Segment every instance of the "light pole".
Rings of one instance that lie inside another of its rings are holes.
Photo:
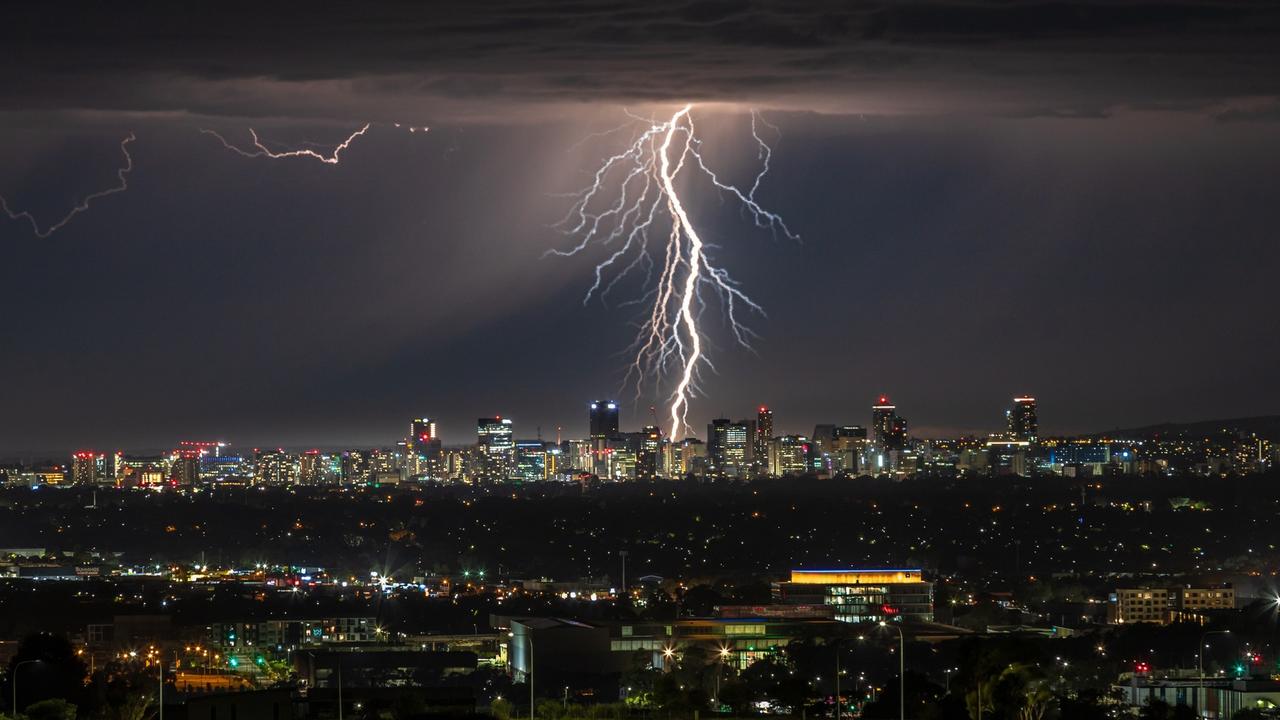
[[[1220,631],[1209,631],[1202,634],[1199,641],[1197,651],[1199,682],[1199,690],[1196,702],[1197,715],[1201,717],[1205,716],[1205,691],[1203,661],[1203,650],[1206,646],[1206,639],[1212,635],[1229,635],[1231,630],[1222,630]]]
[[[15,719],[18,713],[17,694],[17,681],[18,671],[22,666],[42,662],[41,658],[17,662],[14,666],[11,679],[13,699],[13,703],[12,708]]]
[[[621,590],[624,595],[629,595],[627,587],[626,576],[626,562],[629,551],[625,550],[621,550],[619,553],[621,560]]]
[[[724,669],[724,663],[727,657],[731,655],[731,649],[727,646],[722,646],[719,650],[718,657],[719,663],[716,678],[716,686],[715,695],[713,699],[716,706],[717,713],[721,705],[719,697],[721,679]]]
[[[896,625],[890,625],[882,619],[879,623],[881,627],[892,628],[898,633],[900,642],[899,654],[900,664],[899,684],[900,706],[900,720],[905,720],[905,638],[901,628]]]

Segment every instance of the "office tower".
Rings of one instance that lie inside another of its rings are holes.
[[[199,478],[201,458],[203,454],[201,451],[188,447],[177,450],[171,458],[170,475],[171,485],[187,487],[195,485]]]
[[[425,475],[438,476],[443,473],[441,458],[441,445],[436,422],[428,418],[416,418],[411,421],[410,433],[406,441],[406,468],[410,476]]]
[[[657,427],[652,424],[644,427],[640,435],[640,440],[636,460],[636,478],[643,480],[652,480],[658,476],[659,452],[661,444],[661,435]]]
[[[877,447],[884,451],[898,451],[904,449],[907,433],[907,423],[905,418],[899,417],[896,413],[896,406],[889,403],[887,396],[881,396],[877,404],[872,406],[872,427],[874,434],[874,441]]]
[[[812,452],[811,441],[803,436],[794,435],[778,436],[770,440],[767,456],[768,471],[770,475],[777,477],[803,474],[810,471],[811,467],[810,457]]]
[[[598,400],[591,403],[589,417],[591,438],[609,438],[617,435],[619,431],[619,413],[618,404],[611,400]]]
[[[297,459],[286,453],[281,449],[269,450],[255,450],[254,463],[254,484],[283,485],[293,484],[296,480],[298,475],[298,468]]]
[[[514,449],[515,459],[515,474],[522,480],[528,482],[539,482],[546,479],[548,475],[548,455],[546,445],[543,441],[537,440],[516,441]]]
[[[434,442],[438,442],[437,427],[435,421],[428,418],[416,418],[411,421],[411,428],[409,438],[409,448],[413,449],[427,446]]]
[[[107,465],[105,455],[91,451],[80,451],[73,454],[72,461],[72,482],[77,485],[93,485],[105,481]]]
[[[476,477],[481,480],[496,481],[508,479],[512,472],[514,461],[514,446],[512,420],[500,417],[479,418],[477,422],[478,434],[477,448],[479,453]]]
[[[300,484],[313,486],[321,484],[320,480],[322,468],[321,461],[321,453],[317,450],[313,449],[303,453],[299,459],[299,469],[298,480]]]
[[[1036,398],[1028,396],[1013,397],[1013,407],[1006,412],[1009,437],[1014,440],[1036,443],[1038,435],[1038,426]]]
[[[710,465],[709,471],[714,475],[729,477],[736,477],[749,472],[749,464],[753,456],[754,423],[750,421],[732,422],[725,418],[716,418],[708,426],[707,452]]]
[[[769,443],[773,436],[773,412],[765,406],[759,406],[756,422],[754,437],[754,459],[753,465],[757,472],[766,471],[768,464],[767,458]]]

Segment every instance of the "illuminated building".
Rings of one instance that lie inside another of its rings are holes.
[[[1202,613],[1206,611],[1235,609],[1235,589],[1230,584],[1217,587],[1157,587],[1119,588],[1109,596],[1108,621],[1113,624],[1138,623],[1167,624],[1177,621],[1204,621]]]
[[[370,457],[371,453],[366,451],[353,450],[342,453],[341,469],[342,483],[349,485],[363,485],[370,482],[372,471]]]
[[[988,467],[993,474],[1000,475],[1014,475],[1022,477],[1030,476],[1032,467],[1027,458],[1028,451],[1031,445],[1030,441],[1009,439],[1002,437],[994,436],[987,441],[987,448],[989,456]]]
[[[411,421],[410,431],[406,441],[407,473],[412,476],[424,474],[436,476],[440,474],[441,446],[436,422],[428,418],[416,418]]]
[[[679,476],[684,477],[691,474],[698,476],[708,474],[708,445],[697,438],[687,438],[680,442],[677,449],[678,453],[678,462]]]
[[[806,474],[810,469],[809,457],[811,450],[811,442],[807,437],[796,435],[787,435],[770,439],[768,453],[768,471],[770,475],[777,477]]]
[[[589,420],[590,438],[609,438],[617,436],[619,432],[619,411],[618,404],[611,400],[598,400],[590,404]]]
[[[322,456],[319,450],[313,450],[305,451],[299,458],[299,469],[298,480],[301,485],[317,485],[321,484],[322,466]]]
[[[107,464],[105,455],[91,451],[78,451],[72,455],[71,475],[73,483],[77,485],[92,485],[107,482]]]
[[[192,448],[184,448],[176,450],[171,459],[170,472],[170,483],[176,486],[189,487],[195,485],[199,479],[202,451]]]
[[[288,485],[294,483],[298,476],[298,469],[295,459],[281,449],[267,450],[254,449],[254,484],[281,485]]]
[[[661,447],[661,435],[658,428],[653,425],[645,426],[640,434],[638,451],[636,457],[636,478],[643,480],[650,480],[659,476],[659,451]]]
[[[849,569],[845,570],[792,570],[790,581],[776,584],[776,592],[783,603],[794,605],[826,605],[835,607],[835,619],[844,622],[877,622],[883,620],[905,620],[927,622],[933,621],[933,584],[924,580],[920,569]]]
[[[1007,413],[1008,434],[1011,439],[1035,443],[1038,438],[1038,425],[1036,401],[1035,397],[1024,396],[1012,398],[1014,405]]]
[[[714,475],[726,477],[737,477],[748,473],[753,455],[753,444],[755,440],[754,423],[750,421],[733,422],[724,418],[716,418],[708,425],[707,440],[707,452],[710,466],[709,471]]]
[[[823,424],[815,426],[813,437],[815,459],[819,472],[824,471],[831,474],[847,473],[852,474],[858,473],[862,467],[864,457],[869,447],[866,428],[855,425],[841,425]]]
[[[515,443],[514,451],[516,476],[527,482],[539,482],[547,478],[547,453],[545,444],[541,441],[520,441]]]
[[[169,463],[166,457],[159,456],[119,456],[116,466],[117,470],[116,483],[117,487],[153,487],[163,485],[168,474]]]
[[[512,420],[500,417],[479,418],[477,422],[478,438],[477,448],[479,452],[477,459],[478,465],[473,474],[476,479],[486,481],[498,481],[505,480],[511,475],[514,463],[514,445]]]
[[[753,452],[755,471],[766,471],[768,464],[768,451],[769,443],[774,436],[773,411],[762,405],[758,410],[755,428]]]
[[[874,442],[877,448],[886,453],[892,453],[903,450],[905,446],[908,428],[906,419],[897,415],[895,405],[890,404],[886,396],[880,396],[877,404],[872,407],[872,427],[874,434]]]

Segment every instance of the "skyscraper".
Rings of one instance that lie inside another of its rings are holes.
[[[500,417],[479,418],[477,422],[478,436],[477,448],[479,464],[476,475],[479,479],[492,481],[505,480],[511,475],[514,463],[514,446],[512,420]]]
[[[411,428],[409,438],[409,446],[411,449],[424,447],[429,445],[433,441],[438,441],[437,427],[436,422],[428,418],[416,418],[411,421]]]
[[[654,425],[648,425],[643,428],[641,435],[639,447],[636,458],[636,479],[649,480],[656,478],[658,473],[659,450],[661,446],[661,435],[658,428]]]
[[[1007,413],[1008,432],[1011,439],[1033,443],[1037,441],[1038,433],[1038,426],[1036,398],[1028,396],[1013,397],[1014,406]]]
[[[425,417],[412,419],[409,436],[406,440],[406,462],[408,474],[414,476],[425,474],[435,476],[442,475],[441,456],[441,442],[439,438],[437,425],[435,421]]]
[[[754,441],[754,464],[757,471],[767,471],[769,442],[773,437],[773,412],[762,404],[758,410]]]
[[[591,403],[590,408],[590,438],[609,438],[617,435],[619,431],[619,413],[618,404],[611,400],[598,400]]]
[[[896,406],[889,403],[887,396],[880,396],[877,403],[873,407],[872,427],[874,434],[874,442],[881,449],[887,451],[901,450],[905,445],[907,430],[907,421],[896,414]]]
[[[707,452],[712,474],[729,477],[737,477],[748,471],[753,454],[754,432],[751,421],[732,422],[725,418],[716,418],[708,426]]]

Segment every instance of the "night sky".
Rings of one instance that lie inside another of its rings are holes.
[[[1280,412],[1280,329],[1275,282],[1280,240],[1280,8],[1265,2],[999,2],[981,0],[885,3],[527,2],[490,3],[260,3],[18,4],[0,22],[0,195],[46,224],[115,180],[122,137],[135,132],[129,191],[101,199],[47,240],[0,214],[0,452],[173,446],[180,439],[226,439],[238,445],[349,446],[392,444],[415,414],[439,418],[446,443],[473,441],[476,416],[511,416],[521,437],[585,434],[589,399],[618,395],[641,288],[624,284],[604,302],[581,303],[598,257],[543,258],[566,241],[553,227],[589,174],[627,135],[598,135],[628,120],[694,101],[709,158],[738,181],[752,176],[751,108],[780,129],[759,198],[802,236],[798,243],[760,231],[711,191],[689,207],[715,254],[768,313],[751,319],[756,352],[736,348],[714,314],[708,314],[715,366],[689,419],[698,428],[713,416],[748,416],[760,402],[774,408],[778,432],[809,433],[816,422],[868,423],[872,399],[887,393],[921,436],[998,430],[1011,395],[1036,394],[1044,434]],[[246,145],[250,126],[279,147],[332,146],[368,121],[375,125],[334,164],[239,157],[199,130],[207,127]],[[657,395],[624,405],[623,429],[641,426]],[[412,135],[392,123],[432,127]]]

